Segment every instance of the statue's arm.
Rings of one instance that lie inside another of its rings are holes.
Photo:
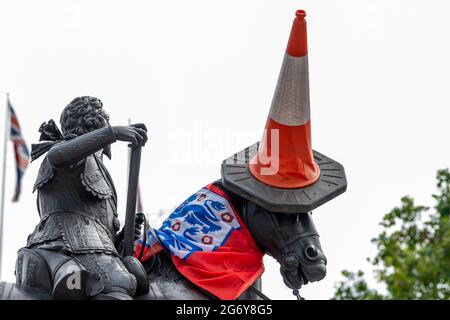
[[[144,146],[147,141],[147,127],[143,124],[134,124],[136,125],[124,126],[109,126],[87,133],[75,138],[58,144],[53,147],[50,150],[47,157],[51,165],[56,168],[63,168],[74,164],[82,160],[88,156],[97,152],[103,149],[109,145],[117,141],[122,141],[129,142],[133,145],[137,145]]]
[[[75,138],[55,145],[48,153],[48,160],[53,167],[60,168],[66,167],[76,163],[117,141],[112,126],[107,127],[90,132]]]

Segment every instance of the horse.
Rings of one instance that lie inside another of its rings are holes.
[[[326,275],[326,267],[327,261],[320,244],[319,235],[312,219],[312,214],[308,212],[290,213],[271,212],[244,198],[226,189],[219,179],[214,185],[224,191],[249,231],[258,248],[264,253],[276,259],[280,266],[280,272],[286,286],[297,292],[304,285],[322,280]],[[148,277],[149,289],[147,294],[133,297],[137,300],[213,300],[218,298],[193,284],[177,270],[169,254],[164,250],[155,255],[148,261],[143,264]],[[36,299],[45,300],[53,299],[51,293],[38,289],[12,283],[0,282],[0,300],[32,300]],[[258,290],[261,279],[257,279],[237,300],[259,300],[268,298]]]

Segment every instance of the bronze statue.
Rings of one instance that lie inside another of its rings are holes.
[[[267,299],[258,288],[258,278],[263,272],[262,256],[267,253],[278,261],[285,284],[300,298],[299,289],[309,282],[319,281],[325,277],[327,260],[322,250],[317,232],[310,212],[346,191],[347,183],[344,167],[334,160],[312,149],[305,11],[297,10],[280,75],[261,142],[252,145],[224,160],[221,169],[221,179],[201,189],[180,205],[164,222],[160,229],[154,230],[145,222],[141,248],[147,247],[147,239],[154,239],[148,248],[157,248],[144,260],[133,251],[133,229],[138,245],[140,240],[140,214],[133,217],[138,171],[133,169],[134,175],[129,184],[125,241],[117,220],[116,195],[112,181],[102,161],[102,155],[110,156],[110,145],[117,140],[131,142],[136,152],[130,157],[139,163],[140,146],[146,145],[147,137],[145,126],[112,127],[99,99],[88,97],[75,98],[64,110],[61,119],[62,134],[52,120],[40,127],[42,144],[33,147],[32,158],[36,159],[48,152],[43,161],[35,187],[38,192],[38,205],[41,221],[29,238],[27,246],[19,251],[16,267],[17,284],[0,283],[0,299],[56,299],[61,298],[120,299]],[[235,266],[245,268],[252,265],[244,284],[238,283],[243,277],[232,278],[239,285],[226,292],[225,288],[234,281],[223,281],[234,276]],[[226,263],[222,258],[224,252],[228,253]],[[245,242],[248,251],[242,250]],[[225,247],[229,251],[219,251]]]
[[[177,269],[169,250],[165,249],[141,264],[137,259],[126,259],[123,252],[123,233],[120,229],[116,204],[117,197],[113,182],[103,162],[103,156],[111,157],[110,145],[117,141],[125,141],[136,147],[144,146],[147,141],[147,130],[144,124],[121,127],[110,126],[109,119],[100,100],[92,97],[80,97],[73,100],[63,111],[61,117],[61,132],[53,120],[43,124],[39,130],[41,143],[32,147],[32,160],[44,156],[34,188],[37,193],[37,207],[41,220],[27,240],[27,246],[19,250],[16,265],[16,284],[0,282],[0,299],[137,299],[141,300],[184,299],[218,299],[213,294],[195,285]],[[322,251],[318,234],[310,213],[300,211],[287,213],[269,210],[225,186],[223,179],[210,184],[224,192],[261,254],[269,254],[280,263],[280,270],[286,285],[296,292],[305,284],[323,279],[326,273],[326,258]],[[237,299],[268,299],[258,289],[259,280],[255,279],[253,283]],[[252,155],[249,150],[241,163],[234,164],[237,169],[247,166]],[[139,213],[136,217],[135,240],[140,234],[140,226],[144,220]],[[222,165],[233,166],[228,160]],[[156,234],[149,225],[149,232]]]
[[[111,157],[110,145],[117,141],[126,141],[135,146],[144,146],[147,140],[146,127],[142,124],[125,127],[112,127],[100,99],[89,97],[81,97],[73,100],[64,110],[61,117],[61,133],[52,119],[40,127],[42,144],[33,145],[32,160],[44,156],[34,188],[37,193],[37,206],[41,221],[28,239],[26,247],[19,250],[16,265],[16,284],[0,282],[0,299],[127,299],[152,300],[175,299],[218,299],[214,295],[196,286],[178,271],[167,249],[154,255],[140,267],[146,272],[145,278],[139,272],[139,267],[123,260],[123,232],[120,232],[116,202],[117,197],[112,179],[103,163],[103,155]],[[326,275],[326,258],[322,251],[317,231],[309,213],[283,213],[270,211],[226,188],[220,180],[212,184],[225,193],[262,254],[269,254],[280,263],[280,271],[288,287],[297,290],[307,283],[321,280]],[[259,280],[255,278],[255,283],[241,294],[237,299],[268,299],[257,289]],[[139,226],[143,223],[142,214],[138,214],[136,221],[136,238],[140,233]],[[147,279],[145,284],[137,283],[137,279]]]

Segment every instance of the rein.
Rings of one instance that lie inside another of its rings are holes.
[[[253,286],[250,286],[248,290],[253,293],[259,297],[263,300],[269,301],[272,300],[268,297],[258,289],[252,285]]]
[[[267,301],[271,301],[272,300],[261,291],[252,285],[253,286],[250,286],[248,290],[253,293],[259,297],[263,300]],[[299,289],[295,289],[294,291],[293,289],[293,295],[298,299],[296,300],[302,301],[307,300],[301,296],[299,292]]]
[[[287,247],[298,240],[303,238],[313,236],[318,236],[319,238],[319,234],[316,232],[309,232],[311,233],[306,233],[295,237],[286,243],[285,248]]]

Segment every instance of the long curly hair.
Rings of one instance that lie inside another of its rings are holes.
[[[109,116],[103,108],[103,104],[100,99],[88,96],[81,96],[83,97],[78,97],[73,100],[66,106],[61,115],[60,121],[62,133],[65,136],[73,134],[79,136],[104,127],[109,125]]]

